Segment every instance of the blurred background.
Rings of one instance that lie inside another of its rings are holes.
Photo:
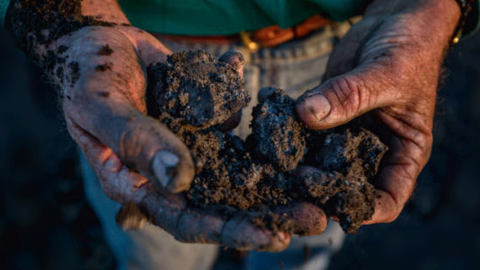
[[[15,50],[4,33],[0,31],[0,269],[70,269],[114,269],[116,265],[114,258],[104,239],[100,223],[85,198],[77,160],[76,146],[68,135],[53,87],[37,68],[19,52]],[[355,235],[348,236],[342,250],[332,258],[330,269],[480,269],[480,156],[480,39],[480,33],[456,45],[450,52],[446,61],[434,130],[434,145],[431,159],[419,179],[415,194],[397,221],[390,224],[365,226]],[[281,265],[273,265],[271,269],[281,269]]]

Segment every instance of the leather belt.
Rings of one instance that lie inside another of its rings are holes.
[[[277,25],[269,26],[250,32],[242,32],[236,35],[222,36],[196,36],[174,35],[153,34],[160,38],[165,38],[174,41],[179,41],[201,43],[229,44],[241,41],[250,51],[255,51],[262,47],[274,47],[291,40],[304,37],[311,33],[311,32],[319,29],[325,26],[333,24],[333,21],[326,19],[319,15],[316,15],[309,18],[297,25],[293,27],[282,29]]]

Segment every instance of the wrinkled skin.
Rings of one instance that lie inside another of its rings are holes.
[[[63,91],[62,105],[70,134],[78,144],[98,176],[104,192],[112,199],[120,203],[134,203],[140,206],[154,223],[184,242],[213,243],[236,248],[277,251],[285,248],[289,242],[289,235],[259,230],[243,219],[241,214],[225,220],[213,213],[188,208],[184,197],[179,192],[187,189],[194,175],[194,166],[188,149],[164,126],[154,119],[147,117],[145,105],[146,66],[154,62],[164,61],[170,52],[152,36],[136,28],[120,25],[128,22],[114,0],[82,1],[82,14],[119,24],[113,27],[86,27],[46,44],[34,44],[30,57],[43,64],[48,49],[55,51],[62,45],[70,47],[65,54],[79,63],[80,77],[74,85],[63,83],[57,74],[50,74]],[[452,0],[399,0],[393,1],[377,0],[369,8],[363,21],[353,27],[336,49],[330,60],[325,82],[299,100],[297,108],[300,117],[310,128],[323,129],[342,124],[367,112],[384,126],[391,149],[377,184],[381,197],[378,201],[376,212],[370,223],[392,221],[397,217],[413,189],[416,178],[428,159],[432,140],[431,131],[437,81],[444,52],[459,16],[458,5]],[[312,205],[300,203],[286,209],[277,209],[295,217],[296,227],[304,235],[321,233],[326,225],[323,211],[311,210]],[[112,57],[98,56],[98,50],[107,43],[114,51]],[[95,71],[95,66],[111,61],[111,68],[101,73]],[[225,61],[237,66],[241,75],[243,65],[233,58]],[[177,173],[172,176],[166,172],[173,167]],[[319,100],[320,92],[328,102]]]
[[[30,0],[14,0],[7,16],[9,20],[8,24],[17,30],[11,32],[17,41],[29,39],[26,54],[45,69],[59,89],[62,97],[61,102],[68,130],[78,145],[95,172],[106,195],[114,201],[128,205],[117,216],[117,221],[123,222],[122,227],[140,227],[146,219],[170,233],[179,241],[193,243],[213,243],[233,248],[278,251],[288,247],[290,236],[286,233],[259,229],[241,212],[227,218],[215,212],[188,208],[183,191],[188,189],[194,175],[194,166],[190,152],[184,144],[160,122],[146,115],[145,92],[147,78],[145,67],[153,63],[164,62],[171,52],[149,33],[131,26],[115,0],[103,0],[81,1],[81,14],[57,13],[55,9],[63,0],[50,1],[52,10],[36,9],[36,4]],[[321,210],[308,213],[309,203],[296,203],[285,209],[273,209],[276,213],[291,215],[295,214],[297,222],[293,224],[295,230],[307,235],[322,233],[327,223],[325,214]],[[50,31],[57,33],[58,28],[46,29],[33,28],[38,25],[67,28],[56,23],[68,21],[81,15],[100,20],[108,21],[109,26],[99,25],[77,26],[69,33],[62,32],[62,36],[50,35]],[[244,63],[238,54],[230,52],[221,57],[220,61],[233,65],[242,77]],[[233,128],[239,121],[237,114],[225,124],[226,130]],[[47,41],[37,35],[56,38]],[[66,18],[58,20],[55,14]],[[50,16],[44,16],[43,12],[50,12]],[[21,29],[23,24],[29,27]],[[42,22],[36,24],[34,20]]]
[[[459,18],[459,6],[454,0],[423,0],[419,1],[401,0],[390,1],[376,0],[369,6],[363,19],[351,28],[335,49],[329,60],[323,84],[306,92],[297,102],[297,112],[306,125],[313,129],[325,129],[340,125],[362,115],[375,127],[376,132],[391,149],[385,157],[375,184],[378,191],[377,202],[373,218],[364,224],[391,222],[397,218],[413,191],[418,175],[429,159],[432,143],[432,130],[435,105],[437,84],[444,56]]]
[[[281,232],[276,234],[258,229],[245,219],[241,213],[226,219],[213,212],[197,209],[190,209],[187,205],[185,195],[179,192],[188,189],[194,174],[194,168],[189,150],[164,126],[158,121],[147,116],[144,101],[145,86],[143,80],[146,76],[143,69],[131,67],[148,65],[144,59],[136,59],[137,63],[126,61],[129,54],[133,56],[133,52],[125,51],[123,59],[113,65],[120,72],[125,72],[124,78],[142,78],[140,83],[131,82],[128,88],[122,89],[104,80],[101,85],[95,85],[93,78],[81,78],[77,85],[86,84],[92,88],[76,89],[66,89],[64,95],[79,95],[81,91],[92,91],[98,87],[110,90],[109,99],[114,101],[104,101],[105,97],[93,96],[88,105],[81,100],[76,103],[74,98],[63,100],[63,105],[70,133],[83,152],[99,178],[104,192],[113,200],[123,204],[132,202],[140,206],[151,221],[170,233],[181,242],[214,243],[240,249],[253,249],[275,251],[283,249],[288,245],[291,236]],[[112,29],[103,29],[91,32],[81,29],[78,34],[81,40],[91,39],[89,46],[96,46],[95,41],[107,36],[111,48],[115,51],[122,50],[131,38],[137,39],[136,34],[120,40],[119,35],[126,34]],[[154,57],[162,62],[169,53],[157,40],[143,32],[150,40],[150,46],[159,48]],[[221,58],[242,70],[243,65],[238,65],[238,59],[231,53]],[[177,169],[175,176],[165,173],[168,167]],[[130,170],[125,161],[130,161],[138,171]],[[123,130],[118,126],[127,119]],[[96,108],[92,107],[91,103],[100,105]],[[134,30],[128,28],[126,35]],[[78,46],[86,46],[82,41]],[[149,56],[148,61],[155,61]],[[91,126],[90,121],[97,122]],[[112,121],[117,124],[111,126]],[[90,109],[84,110],[87,105]],[[120,138],[114,142],[115,137]],[[136,99],[137,103],[131,104]]]

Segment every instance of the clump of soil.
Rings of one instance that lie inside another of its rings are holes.
[[[310,175],[300,177],[291,188],[304,195],[306,200],[318,205],[329,215],[337,216],[343,229],[348,233],[353,233],[357,231],[363,221],[370,219],[374,212],[376,193],[374,186],[369,182],[376,175],[380,161],[387,149],[385,145],[381,143],[377,136],[363,128],[353,126],[349,128],[340,128],[326,132],[310,132],[308,140],[311,146],[305,158],[305,163],[320,170]]]
[[[300,161],[303,157],[306,149],[306,142],[305,138],[306,132],[302,125],[297,119],[295,115],[295,101],[284,93],[282,89],[276,89],[267,99],[254,108],[252,113],[253,119],[251,125],[252,133],[247,140],[249,148],[256,156],[260,160],[270,163],[283,172],[287,172],[295,169]]]
[[[234,67],[222,62],[214,61],[213,57],[206,52],[200,51],[195,52],[182,52],[169,56],[166,64],[160,63],[150,68],[150,74],[155,78],[160,78],[154,82],[155,88],[160,90],[153,92],[153,97],[156,101],[159,111],[169,114],[169,118],[180,120],[180,124],[206,128],[216,124],[223,123],[232,115],[248,104],[251,98],[244,89],[243,85],[243,81],[238,75]]]
[[[376,192],[371,182],[376,175],[380,161],[387,148],[374,134],[358,125],[352,125],[319,132],[306,129],[295,114],[295,102],[280,89],[275,90],[253,109],[252,133],[245,142],[235,135],[223,132],[222,124],[242,108],[247,106],[250,98],[243,87],[243,82],[232,66],[214,60],[206,51],[174,53],[165,64],[161,63],[148,67],[147,103],[149,114],[159,119],[188,146],[196,163],[196,176],[187,194],[190,204],[203,208],[222,210],[223,214],[243,210],[252,210],[250,218],[255,225],[275,231],[292,231],[291,222],[284,217],[269,212],[259,215],[257,211],[304,200],[320,207],[330,216],[337,216],[345,232],[355,233],[363,221],[370,219],[374,211]],[[307,165],[318,169],[314,173],[304,174],[297,179],[292,173],[300,165]]]

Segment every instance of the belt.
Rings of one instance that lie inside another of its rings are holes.
[[[319,29],[325,26],[333,24],[333,21],[326,19],[319,15],[316,15],[309,18],[297,25],[286,29],[281,29],[280,26],[276,25],[265,27],[254,31],[248,32],[243,31],[239,34],[226,36],[196,36],[174,35],[153,34],[159,38],[164,38],[173,41],[177,41],[201,43],[228,44],[239,42],[242,42],[246,48],[253,52],[257,51],[259,48],[268,47],[274,47],[291,40],[304,37],[311,33],[311,32]]]

